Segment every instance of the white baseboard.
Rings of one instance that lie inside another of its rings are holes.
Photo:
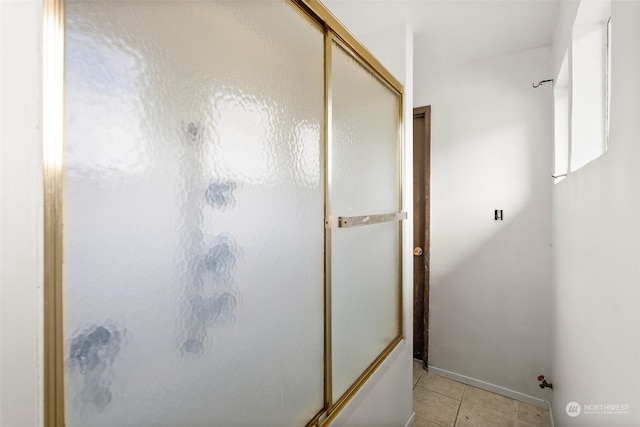
[[[550,427],[555,427],[555,426],[552,409],[552,404],[551,402],[547,402],[548,404],[548,409],[550,421]]]
[[[528,395],[500,386],[490,383],[469,377],[429,365],[429,371],[437,375],[454,380],[455,381],[466,384],[516,400],[535,406],[546,409],[550,409],[550,404],[548,401]]]
[[[414,425],[416,416],[414,411],[411,415],[405,424],[405,426],[403,427],[411,427]],[[553,427],[553,425],[551,426]]]

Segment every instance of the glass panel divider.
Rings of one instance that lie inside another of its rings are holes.
[[[43,43],[43,133],[45,184],[45,228],[44,232],[45,280],[44,286],[45,324],[44,425],[48,427],[61,427],[65,426],[64,409],[63,311],[62,246],[62,184],[63,178],[62,157],[62,124],[64,48],[64,0],[45,0]],[[400,234],[399,329],[397,336],[337,401],[333,399],[332,326],[332,267],[331,262],[333,229],[327,224],[331,215],[333,184],[332,179],[333,155],[332,112],[333,100],[331,76],[333,43],[339,44],[379,80],[399,95],[398,151],[400,195],[399,206],[401,211],[403,205],[402,168],[403,87],[355,37],[317,0],[289,0],[324,28],[325,105],[324,144],[325,229],[324,256],[325,287],[324,292],[325,317],[324,352],[324,392],[325,408],[310,421],[309,425],[329,425],[360,388],[403,339],[402,292],[402,243],[403,221],[399,221]]]
[[[332,33],[326,29],[324,42],[325,54],[325,144],[324,148],[325,176],[325,274],[324,282],[325,286],[325,388],[324,392],[325,402],[325,411],[330,412],[333,407],[332,393],[333,387],[332,342],[332,319],[331,315],[332,305],[332,264],[331,260],[332,236],[332,231],[328,224],[328,220],[331,214],[332,201],[331,197],[332,191],[332,141],[332,76],[331,72],[332,66]]]
[[[42,62],[43,73],[42,88],[42,128],[44,191],[43,251],[44,271],[43,297],[44,307],[43,320],[44,346],[43,387],[44,409],[43,420],[45,425],[51,427],[64,426],[64,389],[62,279],[62,167],[63,139],[64,133],[63,122],[64,60],[64,0],[45,0],[43,15]]]

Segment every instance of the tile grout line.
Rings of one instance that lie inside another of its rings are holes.
[[[413,386],[412,390],[415,390],[415,388],[417,385],[420,379],[424,373],[424,372],[421,368],[421,371],[416,380],[415,384],[413,384]]]
[[[452,427],[455,427],[455,422],[456,424],[458,414],[461,406],[462,398],[462,396],[460,400],[452,397],[448,395],[443,394],[437,391],[429,389],[425,387],[421,386],[420,387],[417,382],[416,383],[413,388],[413,389],[415,393],[415,388],[419,386],[420,388],[425,390],[426,391],[439,395],[446,398],[458,401],[459,403],[457,411],[456,416],[454,419],[454,423]],[[426,418],[427,420],[436,425],[440,427],[446,427],[446,426],[429,418]],[[464,391],[466,388],[466,384],[463,390],[463,394],[464,396]]]
[[[467,385],[464,385],[463,392],[459,402],[458,411],[457,410],[456,416],[454,420],[454,427],[457,425],[458,418],[462,404],[463,399],[467,389]]]

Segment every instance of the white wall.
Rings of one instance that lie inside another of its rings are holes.
[[[612,5],[612,82],[610,139],[607,153],[570,175],[553,189],[553,256],[554,334],[553,369],[554,375],[553,410],[556,426],[598,427],[603,426],[640,426],[640,277],[640,130],[638,119],[640,111],[640,2],[614,1]],[[566,19],[559,21],[553,48],[554,70],[560,69],[558,60],[566,49],[577,4],[564,4]],[[630,405],[628,415],[596,415],[583,413],[575,418],[568,417],[564,408],[573,401],[583,405],[615,404]]]
[[[42,394],[40,368],[41,364],[42,262],[42,164],[40,129],[40,56],[42,3],[38,1],[1,1],[0,2],[0,216],[0,427],[25,427],[41,425],[41,398]]]
[[[430,363],[434,372],[539,405],[551,398],[550,391],[538,388],[537,375],[550,373],[551,255],[552,86],[548,84],[532,89],[532,83],[551,78],[551,57],[549,48],[540,48],[443,69],[416,53],[415,97],[414,106],[432,105],[431,244]],[[504,222],[494,222],[494,209],[503,209]]]
[[[403,231],[404,245],[403,280],[403,315],[404,329],[403,334],[405,338],[337,417],[331,426],[366,427],[386,427],[410,425],[413,421],[412,376],[413,296],[412,217],[412,134],[412,120],[406,119],[412,117],[413,83],[413,33],[407,25],[399,25],[379,33],[366,35],[357,35],[361,41],[404,86],[405,91],[404,102],[404,128],[403,189],[404,195],[403,210],[408,212],[409,216]]]

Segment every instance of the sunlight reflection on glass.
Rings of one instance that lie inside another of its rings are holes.
[[[77,167],[102,173],[119,174],[143,174],[149,166],[147,136],[144,131],[145,112],[140,97],[140,80],[145,71],[144,63],[138,53],[131,49],[118,46],[115,41],[108,43],[99,38],[84,34],[78,31],[69,33],[69,45],[74,47],[68,55],[66,81],[75,83],[67,85],[67,136],[69,149],[66,154],[65,163],[72,169]]]
[[[274,121],[270,113],[269,107],[253,96],[240,96],[229,92],[225,93],[217,93],[212,100],[213,119],[210,128],[217,149],[212,153],[219,174],[229,177],[235,181],[242,182],[267,184],[273,176],[272,170],[274,166],[273,151]]]

